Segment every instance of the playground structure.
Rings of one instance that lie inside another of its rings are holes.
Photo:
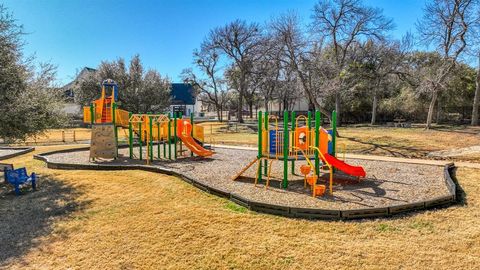
[[[118,108],[117,104],[118,96],[118,85],[112,80],[108,79],[102,82],[101,97],[93,102],[90,106],[83,108],[84,122],[92,125],[91,156],[91,160],[98,157],[105,158],[117,158],[118,154],[118,128],[128,129],[128,134],[129,158],[132,159],[136,157],[134,148],[138,143],[138,158],[143,161],[143,146],[145,143],[146,149],[146,158],[147,164],[154,160],[154,145],[157,145],[157,159],[176,159],[180,156],[186,156],[184,145],[191,151],[190,157],[194,154],[204,157],[211,156],[214,152],[203,147],[204,138],[203,127],[194,124],[194,118],[192,113],[189,119],[184,119],[181,113],[165,114],[135,114]],[[103,147],[107,141],[112,141],[115,149],[114,154],[104,149],[100,150],[93,146]],[[95,132],[95,126],[111,126],[113,132],[106,132],[104,127],[101,134]],[[111,95],[106,95],[109,89],[111,90]],[[163,156],[161,153],[163,149]]]
[[[262,180],[262,176],[267,176],[265,189],[269,187],[272,170],[272,165],[274,161],[283,161],[283,179],[280,187],[286,189],[288,186],[288,163],[291,162],[291,173],[295,175],[295,161],[300,160],[306,160],[307,164],[300,167],[300,171],[304,177],[304,188],[308,184],[311,188],[313,197],[323,195],[327,186],[317,184],[318,178],[322,169],[328,171],[329,177],[329,193],[333,195],[333,183],[334,173],[337,169],[351,176],[357,177],[358,182],[367,176],[363,168],[359,166],[353,166],[345,163],[345,154],[343,154],[343,161],[337,158],[336,143],[336,112],[332,111],[331,124],[331,129],[327,130],[321,126],[321,115],[319,111],[315,111],[315,126],[311,127],[312,119],[312,113],[308,112],[307,116],[301,115],[297,117],[295,112],[284,111],[283,120],[283,129],[279,129],[278,117],[261,112],[258,113],[258,153],[255,159],[252,161],[231,179],[236,180],[249,168],[257,163],[257,168],[255,181],[255,185]],[[288,120],[290,115],[291,122]],[[303,121],[304,125],[300,125]]]

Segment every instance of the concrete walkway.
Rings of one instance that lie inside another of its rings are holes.
[[[418,164],[428,165],[443,166],[450,163],[454,162],[456,167],[462,167],[469,168],[480,169],[480,163],[461,162],[457,162],[445,160],[439,160],[417,159],[404,158],[385,156],[368,155],[354,154],[350,154],[346,153],[346,158],[372,160],[388,161],[401,163]],[[233,149],[244,150],[257,151],[256,147],[235,146],[225,145],[213,145],[214,148],[220,148]]]

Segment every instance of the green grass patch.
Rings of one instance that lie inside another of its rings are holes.
[[[434,231],[434,227],[432,223],[428,221],[420,220],[415,220],[408,226],[412,229],[414,229],[420,231],[432,232]]]
[[[245,213],[249,210],[248,209],[244,207],[232,202],[228,202],[225,206],[225,208],[234,212],[241,213]]]
[[[381,223],[380,225],[379,223],[376,229],[377,231],[382,232],[390,232],[399,230],[395,227],[391,225],[385,223]]]

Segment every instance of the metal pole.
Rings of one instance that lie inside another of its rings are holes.
[[[90,119],[91,117],[91,123],[93,126],[94,122],[94,106],[92,103],[90,106],[90,111],[91,115]]]
[[[180,141],[177,136],[177,141],[179,145],[180,151],[179,150],[180,156],[183,156],[183,146],[181,138]],[[179,121],[183,121],[183,114],[184,113],[180,112],[178,114]]]
[[[194,115],[192,111],[190,114],[190,116],[191,130],[191,134],[190,134],[193,139],[194,133]],[[191,157],[195,156],[194,155],[192,151],[191,152]]]
[[[148,144],[149,150],[149,155],[150,161],[153,161],[153,125],[152,116],[150,115],[148,116],[149,122],[149,146]]]
[[[93,104],[93,115],[92,113],[93,117],[93,123],[96,123],[96,106],[97,105]]]
[[[335,156],[336,154],[336,141],[337,123],[337,114],[335,110],[333,110],[332,113],[332,155]]]
[[[291,119],[292,117],[291,122],[292,132],[296,132],[295,131],[296,114],[295,111],[292,111],[291,114]],[[294,174],[295,174],[295,160],[292,160],[291,163],[291,173]],[[294,144],[293,142],[292,144]],[[295,136],[294,137],[295,139]]]
[[[259,160],[259,165],[257,173],[258,181],[260,182],[262,179],[261,166],[262,168],[261,160],[260,160],[262,157],[262,138],[263,134],[262,123],[262,113],[260,110],[258,113],[258,152],[257,157]]]
[[[139,131],[139,158],[141,161],[143,156],[142,143],[142,123],[140,122],[138,123]]]
[[[160,149],[161,151],[160,144],[160,123],[157,122],[157,158],[160,159],[161,155]]]
[[[282,186],[285,190],[288,186],[288,158],[289,138],[289,126],[288,128],[289,121],[288,116],[288,112],[286,109],[284,112],[284,132],[283,151],[283,155],[284,161],[283,159],[284,171],[284,175],[282,183]]]
[[[132,116],[132,114],[133,113],[129,112],[129,158],[132,159],[133,159],[133,129],[132,124],[130,120]]]
[[[162,135],[163,141],[163,155],[165,159],[166,157],[166,149],[167,137],[164,133],[163,135],[163,122],[162,125],[162,133],[163,137]],[[169,117],[168,120],[169,121],[170,121]]]
[[[264,120],[263,120],[265,124],[264,123],[264,127],[266,134],[267,138],[269,136],[268,125],[269,125],[268,121],[268,110],[264,115]],[[264,161],[264,175],[268,175],[268,161],[266,158]],[[269,149],[267,149],[265,150],[269,151]],[[267,140],[268,142],[268,139]]]
[[[321,116],[320,111],[316,111],[315,114],[315,147],[319,148],[320,140],[320,126]],[[319,175],[320,170],[319,165],[319,155],[318,151],[315,151],[315,171],[316,175]]]
[[[174,112],[174,159],[177,159],[177,114],[178,113]]]
[[[116,103],[113,103],[112,108],[112,121],[114,128],[115,143],[116,153],[117,158],[118,156],[118,132],[116,124],[116,107],[117,107]]]
[[[168,128],[168,132],[167,136],[168,142],[168,157],[171,161],[172,158],[171,157],[171,124],[172,122],[170,118],[169,117]],[[171,115],[170,116],[171,118]]]

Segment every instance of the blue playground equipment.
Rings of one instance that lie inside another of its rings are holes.
[[[15,193],[17,196],[21,194],[20,189],[20,185],[31,183],[33,191],[34,190],[36,190],[36,175],[37,174],[33,173],[29,176],[27,173],[26,168],[22,168],[11,170],[5,170],[5,180],[9,183],[14,186],[15,190]]]

